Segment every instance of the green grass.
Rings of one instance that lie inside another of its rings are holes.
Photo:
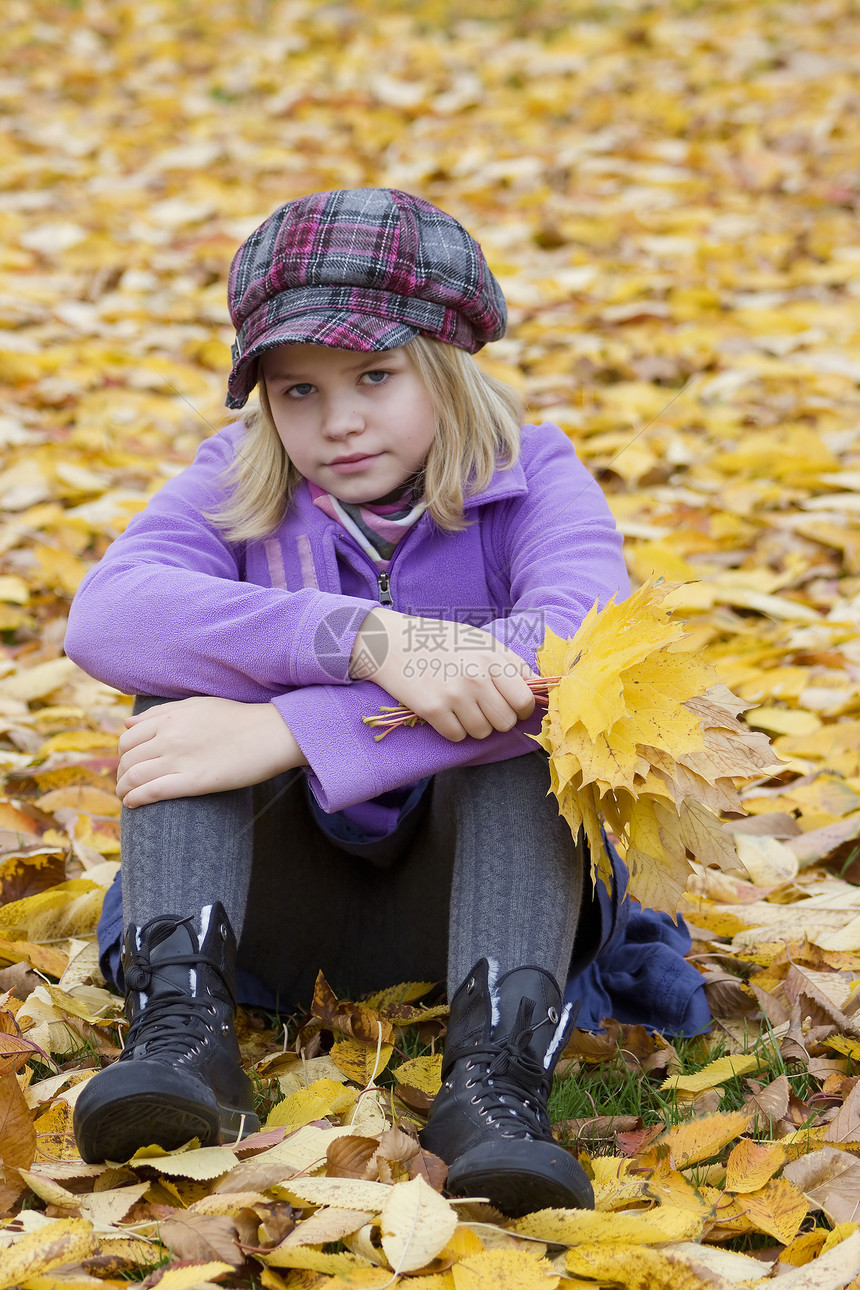
[[[576,1072],[555,1081],[549,1105],[552,1122],[601,1116],[640,1116],[645,1127],[660,1123],[671,1125],[689,1118],[691,1111],[688,1106],[678,1105],[674,1093],[659,1091],[666,1074],[662,1071],[652,1077],[645,1075],[634,1066],[628,1064],[619,1052],[601,1064],[585,1064]],[[699,1069],[706,1062],[701,1060],[685,1063],[684,1074]]]
[[[694,1117],[696,1113],[689,1102],[679,1101],[674,1091],[659,1089],[665,1078],[663,1070],[650,1076],[627,1062],[620,1051],[600,1064],[583,1064],[578,1071],[556,1081],[550,1100],[550,1112],[553,1122],[600,1116],[637,1116],[645,1127],[661,1123],[671,1126]],[[794,1093],[803,1102],[817,1088],[816,1082],[800,1062],[787,1062],[781,1054],[777,1040],[769,1026],[760,1038],[750,1037],[748,1052],[760,1058],[762,1067],[752,1076],[764,1085],[785,1074]],[[678,1074],[693,1074],[728,1052],[728,1046],[711,1035],[690,1040],[678,1040],[674,1045],[682,1066]],[[749,1096],[748,1077],[737,1076],[719,1085],[721,1113],[740,1110]],[[769,1137],[774,1126],[759,1119],[753,1125],[753,1131]]]

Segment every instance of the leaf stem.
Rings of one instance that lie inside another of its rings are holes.
[[[379,741],[393,730],[399,727],[426,724],[425,720],[403,704],[397,705],[383,705],[378,713],[362,717],[363,723],[370,727],[381,728],[383,732],[375,736],[375,741]],[[536,706],[548,708],[548,691],[550,686],[558,685],[562,677],[540,677],[525,681],[535,696]]]

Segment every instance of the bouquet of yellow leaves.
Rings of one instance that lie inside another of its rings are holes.
[[[611,601],[600,611],[594,605],[571,640],[562,639],[549,630],[536,658],[541,679],[529,683],[538,701],[548,706],[539,736],[532,736],[549,754],[551,789],[575,837],[584,828],[592,859],[592,873],[611,888],[612,874],[601,831],[604,822],[612,833],[629,870],[628,893],[645,905],[675,916],[694,862],[729,869],[741,867],[731,837],[720,822],[718,811],[744,814],[737,785],[778,768],[769,740],[737,719],[747,706],[722,683],[702,652],[679,649],[686,630],[662,604],[675,585],[647,583],[618,605]],[[364,720],[368,725],[385,727],[380,739],[392,729],[421,720],[399,704]]]
[[[741,867],[731,838],[718,817],[719,810],[745,815],[736,785],[779,767],[767,736],[749,730],[737,717],[748,707],[720,681],[702,652],[678,650],[686,631],[661,604],[674,586],[647,583],[624,602],[591,609],[574,636],[567,642],[550,631],[537,655],[539,672],[559,680],[548,689],[548,709],[537,741],[549,753],[551,787],[575,837],[583,827],[590,846],[593,872],[611,886],[611,871],[601,835],[602,820],[613,833],[629,871],[629,893],[644,905],[676,915],[694,861],[727,869]]]

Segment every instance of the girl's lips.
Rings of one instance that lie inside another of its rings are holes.
[[[375,459],[382,454],[373,454],[350,460],[342,460],[331,463],[329,468],[338,473],[342,473],[346,474],[359,472]]]

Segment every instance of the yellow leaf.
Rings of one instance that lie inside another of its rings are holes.
[[[809,1210],[809,1205],[804,1195],[785,1177],[771,1180],[759,1191],[737,1195],[737,1204],[754,1226],[786,1245],[795,1238]]]
[[[630,804],[628,812],[629,832],[625,858],[629,872],[628,892],[644,905],[664,911],[675,917],[685,890],[690,871],[682,838],[679,817],[674,809],[653,798],[643,798]]]
[[[444,1253],[449,1256],[455,1261],[482,1253],[485,1247],[475,1231],[465,1223],[458,1223],[453,1235],[446,1245]]]
[[[602,1284],[621,1285],[626,1290],[730,1290],[731,1283],[708,1272],[702,1276],[684,1260],[673,1256],[671,1250],[660,1252],[636,1245],[611,1247],[593,1244],[568,1251],[566,1261],[568,1272],[596,1279]]]
[[[831,1050],[848,1056],[854,1061],[860,1061],[860,1040],[852,1039],[843,1035],[836,1035],[825,1038],[821,1041],[825,1047]]]
[[[35,1160],[39,1162],[72,1161],[80,1159],[75,1144],[72,1121],[72,1107],[65,1101],[57,1101],[45,1112],[35,1120],[36,1142]]]
[[[36,543],[32,548],[42,572],[45,585],[52,589],[70,596],[74,594],[87,572],[87,565],[80,559],[68,552],[58,548]]]
[[[379,1051],[364,1044],[360,1044],[352,1040],[337,1041],[332,1047],[330,1055],[336,1067],[351,1080],[363,1087],[372,1083],[386,1067],[394,1051],[392,1044],[383,1044]]]
[[[68,809],[99,816],[118,817],[121,811],[121,801],[115,794],[84,784],[51,790],[36,800],[36,804],[40,809],[50,814],[59,809]]]
[[[74,994],[57,986],[46,984],[45,989],[47,994],[56,1007],[65,1013],[95,1025],[113,1024],[114,1016],[118,1000],[106,991],[101,991],[94,987],[87,987],[80,991],[82,997],[78,997]],[[105,1015],[104,1008],[109,1009],[109,1015]]]
[[[384,1012],[388,1008],[397,1004],[414,1003],[428,993],[434,986],[436,982],[408,982],[396,985],[380,991],[368,997],[365,1002],[368,1007],[378,1012]]]
[[[625,1176],[604,1182],[592,1179],[596,1211],[612,1211],[624,1209],[636,1200],[644,1201],[649,1197],[648,1182],[644,1177]]]
[[[325,1207],[301,1221],[281,1244],[286,1248],[320,1245],[339,1241],[356,1231],[367,1223],[374,1216],[371,1211],[350,1209],[335,1207]]]
[[[541,1257],[537,1258],[523,1250],[500,1249],[486,1251],[455,1264],[452,1270],[455,1290],[556,1290],[559,1278],[547,1260]]]
[[[798,1267],[803,1266],[815,1259],[820,1253],[830,1232],[821,1228],[815,1228],[794,1238],[780,1254],[780,1263]]]
[[[382,1247],[391,1266],[398,1272],[413,1272],[431,1262],[447,1244],[457,1226],[457,1214],[449,1202],[442,1197],[418,1174],[408,1182],[401,1182],[392,1187],[383,1207],[380,1218]]]
[[[365,1264],[360,1266],[338,1270],[326,1283],[324,1290],[343,1290],[348,1287],[352,1290],[391,1290],[392,1286],[401,1284],[401,1278],[392,1279],[391,1271],[385,1266],[372,1266]],[[446,1282],[443,1276],[432,1276],[426,1279],[434,1283],[425,1290],[453,1290],[453,1284],[450,1279]],[[294,1273],[290,1283],[290,1290],[300,1290],[293,1278],[298,1274]]]
[[[140,1151],[134,1156],[131,1163],[147,1164],[156,1169],[159,1174],[202,1181],[217,1178],[233,1169],[237,1163],[237,1158],[233,1150],[227,1146],[215,1146],[188,1150],[157,1157],[141,1157]]]
[[[788,1157],[785,1150],[779,1143],[755,1142],[750,1139],[742,1139],[732,1150],[727,1160],[725,1185],[728,1192],[758,1192],[786,1162]]]
[[[307,1125],[312,1121],[332,1115],[341,1115],[352,1107],[356,1099],[356,1092],[331,1079],[320,1079],[290,1095],[274,1107],[266,1121],[266,1128],[281,1126],[297,1128]]]
[[[806,736],[820,729],[822,723],[820,718],[813,713],[799,709],[782,708],[770,706],[759,706],[746,717],[749,724],[773,734],[795,736]]]
[[[860,1228],[856,1222],[843,1222],[837,1224],[827,1235],[826,1239],[822,1248],[822,1253],[826,1253],[831,1249],[847,1240],[848,1238],[857,1234]]]
[[[24,579],[16,575],[0,575],[0,601],[24,605],[28,602],[30,595],[29,589]]]
[[[31,1276],[41,1274],[52,1268],[63,1264],[79,1262],[97,1252],[98,1242],[88,1221],[78,1218],[59,1218],[46,1227],[37,1229],[16,1238],[4,1249],[0,1267],[0,1290],[10,1290]]]
[[[509,1225],[511,1230],[519,1234],[531,1236],[550,1243],[571,1246],[596,1242],[611,1244],[660,1244],[670,1241],[693,1239],[701,1233],[702,1218],[691,1212],[661,1207],[652,1210],[611,1212],[553,1209],[543,1210],[526,1216]]]
[[[182,1267],[168,1268],[161,1277],[158,1283],[165,1290],[190,1290],[194,1287],[216,1284],[213,1279],[227,1273],[235,1270],[231,1264],[215,1261],[205,1263],[188,1265]]]
[[[736,1076],[744,1076],[759,1068],[762,1064],[759,1058],[752,1055],[736,1054],[720,1058],[710,1063],[694,1074],[669,1076],[660,1087],[661,1091],[670,1090],[693,1094],[698,1093],[717,1086]]]
[[[345,1252],[335,1253],[326,1253],[318,1249],[298,1246],[287,1246],[283,1243],[265,1253],[265,1261],[269,1266],[301,1269],[331,1275],[345,1275],[355,1271],[366,1269],[370,1266],[366,1260],[352,1253]],[[386,1272],[384,1280],[390,1280],[390,1273]]]
[[[348,1178],[298,1178],[292,1178],[281,1186],[280,1190],[294,1199],[290,1202],[297,1205],[330,1205],[342,1208],[367,1210],[373,1213],[380,1213],[392,1190],[391,1186],[382,1183]]]
[[[675,1168],[682,1169],[718,1155],[722,1149],[741,1134],[748,1126],[751,1116],[743,1111],[708,1115],[671,1128],[657,1139],[655,1146],[669,1146],[669,1159]]]
[[[76,676],[81,677],[81,672],[70,659],[63,657],[38,664],[30,668],[25,668],[11,676],[0,681],[0,695],[28,702],[45,697],[68,683]]]
[[[81,878],[69,880],[45,891],[0,907],[0,935],[11,940],[25,938],[35,943],[53,942],[71,937],[88,936],[95,932],[106,888],[88,879]]]
[[[53,753],[64,751],[81,752],[99,749],[108,751],[112,753],[116,751],[118,735],[102,731],[76,730],[61,733],[53,736],[44,741],[39,750],[39,755],[45,757]]]
[[[441,1087],[442,1054],[410,1059],[400,1064],[393,1072],[397,1082],[417,1089],[429,1097],[435,1097]]]
[[[668,1211],[674,1210],[694,1216],[698,1222],[702,1222],[712,1213],[712,1202],[706,1188],[698,1189],[679,1171],[661,1166],[647,1177],[647,1193]]]

